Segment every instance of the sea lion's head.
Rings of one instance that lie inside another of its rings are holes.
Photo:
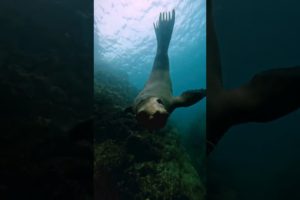
[[[159,129],[163,128],[166,124],[169,114],[163,102],[160,98],[156,97],[150,97],[148,98],[143,100],[137,108],[136,115],[137,120],[140,124],[146,128],[151,129]]]

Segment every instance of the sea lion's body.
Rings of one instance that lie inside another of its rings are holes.
[[[139,122],[145,127],[151,129],[158,129],[164,127],[168,117],[175,108],[185,106],[189,106],[201,100],[205,95],[204,90],[194,90],[188,91],[177,97],[173,97],[172,86],[169,70],[169,64],[168,49],[175,21],[175,12],[173,9],[172,13],[164,13],[160,14],[159,21],[154,25],[157,41],[157,50],[151,74],[142,91],[137,96],[134,101],[133,107],[133,111],[136,115]]]
[[[137,109],[139,103],[140,103],[144,100],[148,99],[151,97],[156,97],[162,100],[163,104],[164,104],[166,109],[170,111],[172,106],[173,95],[172,88],[172,83],[169,74],[169,69],[162,69],[164,68],[168,68],[168,55],[156,55],[154,66],[149,79],[145,85],[143,90],[139,93],[135,100],[134,105],[135,108]],[[158,61],[161,65],[165,65],[163,66],[159,66]]]

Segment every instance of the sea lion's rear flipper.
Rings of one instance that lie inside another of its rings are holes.
[[[174,108],[181,107],[187,107],[192,105],[196,103],[205,97],[206,97],[206,90],[202,89],[197,89],[199,90],[190,90],[186,91],[179,96],[174,98],[173,102],[173,106]]]
[[[174,25],[175,21],[175,10],[172,10],[172,13],[160,13],[159,19],[157,23],[155,24],[154,22],[154,26],[157,42],[157,51],[160,55],[160,53],[165,54],[167,53],[173,30]]]

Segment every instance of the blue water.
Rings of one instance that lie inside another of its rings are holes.
[[[114,67],[127,72],[131,84],[139,90],[142,89],[151,71],[156,49],[156,42],[155,33],[153,27],[153,22],[156,22],[161,11],[170,11],[175,8],[176,14],[176,19],[173,33],[169,49],[170,69],[173,86],[173,91],[174,95],[179,95],[183,92],[190,89],[206,88],[206,25],[206,5],[204,0],[190,0],[182,1],[164,0],[154,1],[109,0],[105,1],[99,0],[94,0],[95,14],[95,63],[104,63],[108,66]],[[201,125],[200,129],[204,129],[205,119],[205,100],[191,107],[178,109],[172,115],[169,122],[175,124],[184,134],[195,120],[201,121]]]
[[[222,187],[233,191],[237,198],[230,198],[239,200],[262,199],[300,199],[298,188],[300,177],[300,148],[300,130],[299,125],[300,109],[284,117],[269,123],[249,123],[233,127],[226,134],[210,157],[210,161],[208,167],[216,177],[209,176],[208,178]],[[235,88],[248,81],[254,74],[267,69],[300,65],[299,47],[300,43],[300,24],[299,1],[267,0],[249,0],[243,1],[233,0],[229,1],[221,0],[215,2],[216,16],[216,29],[220,42],[220,46],[223,68],[224,81],[226,88]]]

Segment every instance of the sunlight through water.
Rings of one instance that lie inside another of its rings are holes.
[[[156,41],[153,26],[153,22],[157,21],[160,12],[175,9],[176,13],[176,20],[173,34],[169,50],[170,62],[175,62],[174,57],[180,58],[181,55],[191,49],[191,47],[196,45],[205,44],[205,1],[179,0],[138,0],[94,0],[95,20],[94,24],[95,36],[95,61],[100,60],[108,65],[120,68],[126,71],[133,84],[139,88],[142,87],[143,83],[150,72],[155,54],[156,46]],[[198,54],[206,54],[203,46]],[[177,66],[173,64],[172,70],[176,71]]]

